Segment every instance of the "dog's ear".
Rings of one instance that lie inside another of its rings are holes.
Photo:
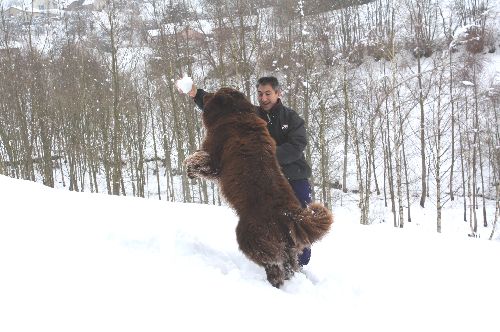
[[[210,127],[216,123],[219,119],[230,113],[235,109],[235,105],[233,100],[231,96],[227,94],[223,91],[219,91],[215,94],[208,96],[210,97],[204,100],[205,104],[204,105],[203,120],[205,127]]]
[[[217,109],[221,111],[229,111],[235,108],[234,102],[232,97],[224,92],[220,92],[215,94],[211,101],[211,104]]]
[[[219,91],[223,91],[225,95],[231,98],[232,100],[232,106],[231,104],[232,111],[240,113],[244,113],[255,112],[255,108],[247,98],[244,94],[237,90],[230,88],[224,88]]]

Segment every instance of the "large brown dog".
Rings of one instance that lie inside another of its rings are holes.
[[[188,176],[192,178],[201,177],[218,181],[223,195],[236,211],[240,219],[236,229],[237,239],[241,251],[251,260],[265,268],[268,280],[274,287],[279,287],[299,269],[297,258],[303,249],[319,239],[328,232],[333,220],[332,214],[321,204],[312,203],[306,209],[302,208],[287,180],[282,173],[275,156],[276,146],[268,131],[266,122],[258,117],[252,104],[238,91],[228,88],[222,88],[214,94],[207,95],[204,100],[203,122],[206,133],[201,149],[188,157],[185,161]]]

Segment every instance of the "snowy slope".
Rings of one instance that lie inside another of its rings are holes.
[[[311,263],[280,290],[268,285],[263,270],[245,258],[238,250],[234,232],[237,218],[229,208],[192,204],[170,203],[145,199],[70,192],[48,188],[38,184],[0,176],[0,331],[326,331],[452,331],[457,330],[498,331],[500,324],[498,310],[500,295],[500,242],[475,239],[450,238],[375,225],[363,228],[347,209],[336,211],[336,221],[330,234],[314,247]]]

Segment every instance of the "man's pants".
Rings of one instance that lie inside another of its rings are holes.
[[[311,194],[311,188],[308,179],[303,179],[301,180],[293,180],[289,181],[290,184],[302,206],[304,209],[312,201]],[[301,254],[300,253],[298,258],[300,266],[308,265],[311,255],[311,247],[306,247]]]

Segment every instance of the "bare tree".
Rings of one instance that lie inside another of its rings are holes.
[[[406,5],[409,15],[410,31],[413,36],[412,44],[410,44],[417,61],[417,99],[419,104],[420,114],[420,132],[421,166],[421,191],[420,205],[424,207],[428,189],[426,181],[427,175],[425,124],[425,110],[424,103],[426,98],[421,57],[431,55],[433,51],[434,34],[436,29],[438,12],[434,4],[434,0],[407,0]]]
[[[446,65],[434,61],[434,68],[439,69],[438,77],[436,81],[436,91],[434,91],[434,97],[431,115],[432,119],[431,127],[432,133],[430,136],[431,164],[431,171],[433,171],[436,184],[436,228],[438,233],[441,233],[442,229],[442,214],[444,202],[442,192],[442,182],[446,172],[443,169],[443,161],[446,150],[444,146],[444,134],[449,131],[449,127],[452,122],[445,111],[446,105],[443,105],[442,97],[443,95]],[[449,103],[452,104],[453,100]]]
[[[105,12],[107,17],[106,25],[102,25],[104,30],[109,38],[109,42],[111,54],[111,63],[109,68],[112,80],[112,92],[113,96],[112,111],[112,126],[113,126],[111,142],[111,149],[113,158],[112,177],[112,194],[115,195],[125,194],[125,189],[120,185],[123,179],[122,172],[122,141],[123,137],[122,120],[122,116],[120,112],[121,94],[121,83],[118,60],[119,33],[120,25],[118,18],[118,12],[117,3],[113,0],[106,0]]]

